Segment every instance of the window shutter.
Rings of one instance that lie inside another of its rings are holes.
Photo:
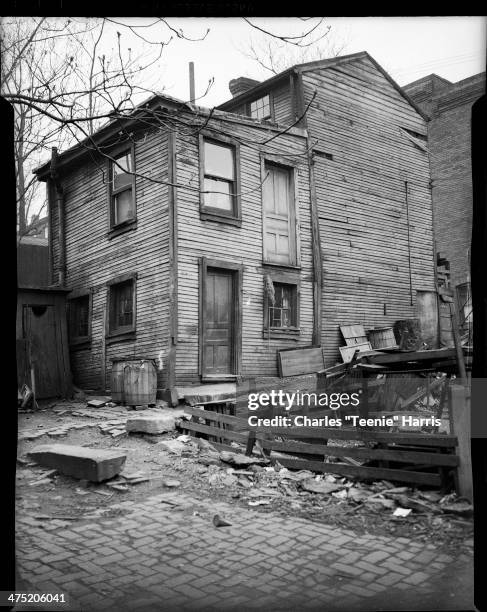
[[[269,175],[263,184],[263,197],[265,224],[264,237],[264,254],[265,260],[273,263],[294,264],[295,245],[293,245],[293,232],[291,232],[291,200],[289,171],[276,166],[266,165],[266,171]]]

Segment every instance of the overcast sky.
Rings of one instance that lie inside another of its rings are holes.
[[[349,18],[326,18],[327,24],[331,25],[330,37],[338,43],[346,43],[343,54],[366,51],[376,59],[401,86],[433,72],[454,82],[485,70],[486,42],[486,17],[391,17]],[[186,35],[197,37],[203,35],[209,27],[210,31],[203,42],[173,41],[165,50],[161,67],[161,83],[167,93],[186,100],[189,96],[188,75],[188,63],[193,60],[195,64],[197,95],[205,90],[209,79],[214,76],[215,82],[209,93],[200,103],[205,106],[217,105],[229,98],[228,83],[231,79],[242,75],[262,80],[272,75],[244,55],[240,50],[246,48],[250,37],[259,37],[242,18],[186,18],[170,20],[171,24],[182,29]],[[252,22],[275,33],[287,35],[304,31],[303,22],[293,18],[255,18]]]

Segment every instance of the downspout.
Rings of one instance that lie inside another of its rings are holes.
[[[57,162],[58,154],[57,147],[52,147],[50,167],[50,177],[54,188],[55,198],[55,204],[57,209],[58,219],[58,234],[59,252],[58,275],[58,285],[62,287],[65,285],[66,279],[65,235],[65,225],[64,202],[64,191],[59,179],[57,168]]]

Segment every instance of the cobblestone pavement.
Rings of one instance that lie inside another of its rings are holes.
[[[69,610],[264,610],[279,611],[309,609],[329,611],[380,610],[426,610],[473,609],[473,567],[471,555],[451,556],[438,551],[434,547],[403,538],[362,535],[303,519],[289,518],[221,503],[196,500],[175,491],[135,501],[124,501],[110,507],[110,517],[99,514],[81,516],[76,520],[40,520],[21,512],[17,517],[17,564],[19,573],[31,592],[65,592],[70,598]],[[216,513],[231,522],[232,526],[215,528],[211,520]]]

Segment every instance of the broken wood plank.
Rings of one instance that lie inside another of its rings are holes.
[[[237,425],[247,425],[247,420],[236,416],[212,412],[213,411],[199,409],[195,407],[184,407],[184,413],[191,416],[203,418],[203,419],[220,423],[230,424]]]
[[[339,347],[340,353],[345,364],[351,362],[356,352],[360,353],[372,350],[371,344],[367,341],[359,344],[350,345],[352,346]]]
[[[340,330],[342,334],[347,346],[352,346],[358,344],[362,344],[367,343],[368,339],[363,325],[357,324],[351,325],[340,326]]]
[[[319,372],[325,370],[325,364],[323,356],[323,352],[321,347],[306,347],[297,349],[287,349],[278,351],[278,360],[279,376],[283,377],[290,376],[295,376]]]
[[[449,388],[453,430],[458,439],[458,452],[460,463],[457,471],[458,487],[458,494],[472,502],[473,500],[473,483],[471,457],[470,408],[470,397],[469,390],[462,385],[456,384],[452,384]]]
[[[422,465],[439,466],[447,466],[454,467],[459,465],[459,460],[457,456],[453,454],[445,454],[416,451],[375,449],[369,448],[354,448],[338,446],[309,444],[308,443],[288,441],[283,442],[263,439],[258,441],[264,449],[275,450],[281,452],[297,452],[307,454],[340,457],[348,457],[369,460],[385,460]]]
[[[230,430],[204,425],[190,421],[183,421],[178,427],[182,429],[206,434],[220,438],[232,440],[240,442],[246,446],[248,435]]]
[[[258,439],[266,433],[292,438],[338,439],[352,440],[373,441],[391,443],[407,444],[419,446],[426,446],[450,448],[454,448],[457,444],[457,440],[456,436],[447,434],[428,434],[372,431],[358,428],[349,429],[334,427],[269,427],[258,425],[256,438]]]
[[[366,480],[384,480],[406,482],[435,486],[439,486],[441,482],[440,476],[437,474],[407,471],[398,469],[380,468],[347,465],[330,462],[329,463],[294,459],[290,459],[279,457],[279,463],[284,467],[297,470],[307,470],[325,473],[332,473],[350,477],[357,477]]]

